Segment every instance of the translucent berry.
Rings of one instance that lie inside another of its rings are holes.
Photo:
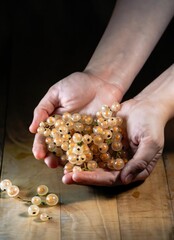
[[[40,197],[39,196],[36,196],[32,197],[31,201],[33,205],[40,205],[42,201]]]
[[[75,154],[72,154],[68,155],[68,161],[72,164],[76,164],[77,160],[77,155]]]
[[[87,117],[86,115],[85,121],[84,119],[85,124],[89,125],[92,124],[93,120],[93,117],[89,115]]]
[[[47,146],[49,151],[52,152],[56,151],[56,145],[53,143],[49,143],[48,146]]]
[[[51,126],[54,125],[55,121],[55,118],[53,116],[49,116],[51,117],[48,117],[46,121],[50,127]]]
[[[53,144],[53,138],[51,137],[46,137],[45,140],[46,144]]]
[[[108,128],[109,126],[108,121],[105,119],[104,121],[100,123],[100,126],[104,129]]]
[[[102,143],[97,147],[99,147],[99,151],[102,153],[106,153],[107,152],[109,148],[107,143]]]
[[[122,118],[117,116],[116,119],[116,124],[117,126],[121,126],[123,123],[123,119]]]
[[[112,150],[117,151],[121,151],[123,146],[122,147],[122,143],[121,142],[117,142],[115,141],[113,142],[112,142],[111,146]]]
[[[125,165],[124,160],[120,158],[118,158],[114,161],[113,166],[113,168],[116,170],[121,170]]]
[[[89,161],[87,164],[87,168],[90,170],[95,170],[97,167],[98,166],[96,161],[92,160],[93,161]]]
[[[75,172],[79,172],[83,170],[82,169],[80,166],[74,166],[72,171],[75,173]]]
[[[63,151],[67,151],[69,147],[69,143],[68,142],[64,142],[61,144],[61,148]]]
[[[45,185],[40,185],[37,187],[37,191],[38,195],[43,196],[41,195],[46,195],[48,192],[48,187]]]
[[[108,110],[102,111],[102,116],[106,119],[110,118],[112,115],[112,111],[110,109],[106,109]]]
[[[72,114],[71,118],[73,122],[77,122],[81,119],[81,115],[79,113],[76,113]]]
[[[85,134],[82,139],[83,143],[88,144],[90,144],[92,142],[92,138],[89,134]]]
[[[52,193],[50,195],[49,193],[46,197],[46,201],[45,199],[47,205],[52,206],[58,205],[57,204],[59,201],[59,199],[57,195]]]
[[[119,102],[114,102],[111,106],[111,110],[114,112],[118,112],[121,108],[121,106]]]
[[[8,196],[12,197],[16,197],[19,193],[19,187],[15,185],[13,185],[9,186],[6,190],[6,191],[8,195]]]
[[[114,166],[113,165],[115,161],[115,160],[116,159],[112,158],[110,159],[109,159],[107,163],[107,167],[112,170],[114,170]]]
[[[48,214],[44,212],[45,213],[41,213],[40,216],[40,220],[44,222],[50,220],[51,218],[51,216],[50,218]]]
[[[95,126],[94,128],[93,126],[93,133],[96,134],[101,134],[102,136],[103,132],[103,128],[99,126]]]
[[[37,129],[37,133],[42,134],[44,133],[45,129],[44,127],[38,127]]]
[[[61,119],[57,119],[55,122],[54,126],[56,127],[54,128],[58,128],[62,125],[65,125],[64,121]]]
[[[74,166],[75,165],[69,162],[65,164],[67,165],[64,166],[64,170],[67,172],[71,172]]]
[[[76,143],[83,141],[82,140],[82,134],[78,133],[74,133],[72,137],[72,140]]]
[[[103,137],[100,135],[96,135],[93,137],[93,141],[95,145],[101,145],[99,144],[103,143]]]
[[[111,131],[107,129],[107,130],[104,131],[103,138],[106,139],[111,139],[112,137],[112,132]]]
[[[83,148],[80,146],[77,145],[73,147],[73,153],[78,155],[83,154]]]
[[[120,142],[122,139],[122,134],[120,133],[115,133],[113,136],[112,140],[115,142]]]
[[[64,113],[63,113],[62,117],[63,121],[67,122],[68,121],[71,119],[71,114],[67,112],[66,112]]]
[[[108,124],[110,127],[114,127],[117,123],[116,117],[111,117],[107,119],[108,123]]]
[[[58,131],[58,133],[63,134],[69,133],[68,132],[68,127],[64,125],[60,125],[62,126],[59,126]]]
[[[63,138],[60,136],[56,136],[58,137],[54,138],[54,142],[56,145],[57,146],[61,146],[63,142]]]
[[[74,130],[78,132],[82,132],[84,129],[84,125],[83,124],[79,122],[75,122],[74,125]]]
[[[12,183],[9,179],[5,179],[1,181],[0,186],[1,190],[3,191],[7,189],[8,187],[12,185]]]
[[[111,158],[110,153],[106,152],[107,153],[101,153],[100,155],[100,159],[104,162],[106,162]]]
[[[28,212],[29,216],[37,216],[39,214],[40,208],[36,205],[30,205],[28,208]]]

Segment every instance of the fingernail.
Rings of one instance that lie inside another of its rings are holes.
[[[133,176],[134,175],[130,174],[125,178],[125,183],[128,184],[132,182]]]

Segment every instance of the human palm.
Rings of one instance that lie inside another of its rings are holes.
[[[91,185],[109,186],[113,186],[123,184],[127,184],[132,182],[145,180],[150,174],[153,170],[158,160],[162,153],[164,142],[164,130],[165,122],[163,121],[162,112],[160,108],[156,108],[151,102],[145,101],[138,101],[134,99],[130,100],[122,103],[121,109],[117,114],[126,120],[128,136],[133,155],[132,159],[125,165],[121,172],[115,171],[107,171],[102,169],[98,169],[95,171],[89,172],[65,173],[63,178],[63,182],[70,184],[75,183]]]
[[[33,153],[36,159],[44,159],[45,163],[50,167],[57,167],[59,163],[58,159],[52,154],[48,152],[45,144],[44,139],[40,134],[36,133],[37,129],[41,121],[45,121],[50,115],[55,114],[61,114],[64,112],[76,112],[90,114],[94,115],[100,108],[104,104],[111,105],[115,101],[121,101],[123,95],[120,89],[116,86],[98,78],[88,73],[81,73],[77,72],[72,74],[60,81],[53,85],[42,99],[34,111],[34,116],[33,121],[30,127],[30,131],[37,134],[35,136],[33,147]]]

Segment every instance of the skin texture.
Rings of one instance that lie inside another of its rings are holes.
[[[147,0],[149,1],[137,0],[130,1],[126,0],[117,2],[110,21],[107,28],[90,61],[82,73],[77,72],[68,76],[51,87],[35,109],[33,120],[29,128],[30,132],[35,133],[40,122],[45,120],[49,116],[55,113],[61,114],[64,112],[77,112],[91,114],[95,114],[98,109],[104,104],[110,105],[115,101],[121,102],[123,97],[150,54],[173,16],[174,2],[170,0],[165,1]],[[91,172],[65,173],[62,180],[65,184],[70,184],[74,183],[81,184],[105,186],[113,186],[123,184],[128,184],[135,181],[144,180],[150,175],[163,151],[164,143],[164,129],[167,122],[174,114],[174,67],[172,65],[140,93],[134,98],[122,103],[122,105],[119,115],[126,120],[130,145],[134,154],[132,158],[121,172],[115,171],[105,171],[101,169]],[[44,160],[48,167],[54,168],[59,165],[59,160],[46,150],[43,137],[36,133],[33,145],[33,153],[36,159]]]

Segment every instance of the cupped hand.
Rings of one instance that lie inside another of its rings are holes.
[[[164,132],[165,122],[163,118],[164,113],[160,107],[153,104],[153,102],[141,100],[132,99],[123,103],[121,109],[117,114],[126,120],[127,125],[127,129],[130,145],[132,149],[133,156],[121,171],[106,171],[102,169],[97,169],[96,171],[88,172],[65,173],[63,177],[63,182],[68,184],[72,184],[74,183],[90,185],[110,186],[114,186],[118,185],[127,184],[137,181],[144,181],[150,174],[154,168],[163,151],[164,139]]]
[[[133,157],[126,165],[122,171],[120,177],[122,182],[126,184],[137,181],[141,181],[146,179],[150,175],[162,153],[164,145],[164,129],[166,124],[165,119],[163,108],[158,101],[149,101],[147,97],[147,99],[136,99],[136,98],[123,103],[121,110],[118,115],[122,116],[126,120],[127,124],[127,128],[129,141],[133,153]]]
[[[89,73],[82,73],[78,72],[70,75],[52,86],[41,100],[36,108],[35,107],[33,120],[29,128],[30,132],[35,133],[35,136],[32,150],[34,155],[36,159],[43,159],[48,166],[49,167],[54,168],[58,166],[59,162],[57,158],[52,153],[48,152],[45,143],[44,139],[41,135],[37,133],[37,129],[41,121],[45,121],[48,117],[54,114],[61,114],[65,112],[76,112],[90,114],[94,115],[101,107],[104,104],[111,105],[115,100],[120,102],[123,96],[122,90],[117,86],[113,84],[96,77]]]

